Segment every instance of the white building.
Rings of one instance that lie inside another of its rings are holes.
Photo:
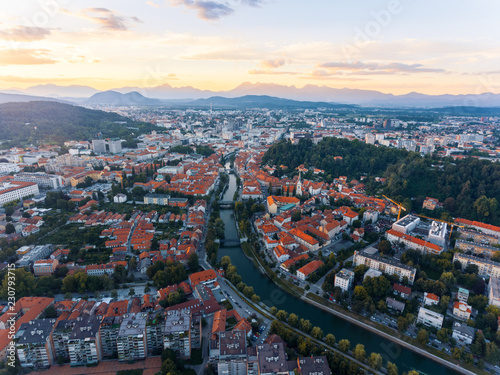
[[[345,292],[349,291],[351,287],[354,280],[354,272],[346,269],[345,268],[338,272],[335,276],[335,281],[334,285],[335,287],[339,287]]]
[[[383,274],[381,271],[371,268],[369,269],[368,269],[364,275],[363,279],[364,281],[367,277],[374,278],[384,275]]]
[[[37,184],[32,182],[27,182],[8,180],[9,181],[0,181],[0,207],[7,203],[17,200],[21,200],[25,197],[32,195],[39,195],[39,189]]]
[[[410,284],[414,284],[416,273],[416,269],[391,259],[387,259],[361,251],[362,252],[355,251],[354,258],[354,265],[357,266],[362,264],[374,269],[390,275],[394,274],[398,275],[401,282],[405,276]]]
[[[427,309],[423,307],[420,307],[418,316],[417,321],[418,324],[422,324],[429,327],[434,327],[439,330],[442,326],[443,324],[444,316],[443,315]]]
[[[488,288],[488,294],[489,304],[492,305],[500,307],[500,281],[498,277],[491,277],[489,281]]]
[[[458,342],[456,343],[468,345],[472,344],[475,334],[474,329],[471,327],[467,326],[467,324],[463,323],[455,322],[452,333],[452,337]]]
[[[40,187],[52,189],[57,189],[65,186],[64,185],[61,175],[56,175],[48,174],[41,172],[34,173],[20,173],[15,175],[14,178],[15,181],[32,182],[36,183]]]
[[[109,142],[108,140],[109,152],[114,154],[121,153],[122,151],[122,140],[110,140]]]
[[[469,319],[472,312],[472,307],[467,304],[467,303],[457,301],[454,303],[453,314],[453,315],[460,319],[466,320]]]
[[[444,246],[446,242],[446,240],[447,224],[442,222],[432,221],[428,236],[428,241],[435,244],[440,246]]]
[[[476,265],[478,268],[478,276],[483,277],[495,277],[500,278],[500,263],[490,260],[470,255],[459,253],[458,252],[454,254],[453,262],[457,261],[461,263],[463,270],[470,264]]]
[[[119,193],[113,198],[113,199],[115,203],[123,203],[127,201],[127,196],[125,194]]]
[[[379,212],[375,210],[366,210],[363,215],[363,219],[365,222],[369,220],[371,220],[372,223],[376,223],[378,220],[379,216]]]
[[[440,297],[432,293],[429,293],[425,292],[424,295],[424,305],[437,305],[439,302]]]
[[[412,215],[406,215],[392,225],[392,229],[397,231],[403,233],[407,234],[414,230],[416,227],[420,222],[420,218],[416,216]]]
[[[4,173],[7,174],[12,173],[16,173],[20,171],[20,169],[18,165],[14,163],[0,163],[0,173]]]

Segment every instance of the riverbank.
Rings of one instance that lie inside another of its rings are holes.
[[[353,317],[351,312],[337,310],[333,307],[326,306],[311,299],[304,295],[304,290],[278,277],[270,268],[265,265],[260,257],[249,243],[245,243],[246,247],[242,247],[243,252],[247,258],[251,260],[253,264],[273,282],[277,287],[296,298],[300,298],[303,301],[330,314],[350,322],[365,329],[423,356],[441,364],[452,370],[466,375],[479,374],[488,374],[487,372],[474,367],[463,364],[463,365],[473,369],[474,371],[468,369],[439,356],[417,346],[418,345],[414,340],[409,338],[409,343],[393,335],[396,333],[390,333],[386,332],[362,321],[364,319],[361,315]],[[443,357],[446,354],[442,353]]]

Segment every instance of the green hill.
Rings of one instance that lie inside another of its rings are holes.
[[[61,143],[68,140],[91,140],[96,137],[97,133],[102,133],[102,137],[118,137],[130,141],[138,134],[158,129],[151,124],[137,122],[114,113],[88,109],[63,103],[42,101],[22,102],[0,104],[0,141],[4,141],[2,147],[20,146],[26,144],[34,144],[41,142]]]

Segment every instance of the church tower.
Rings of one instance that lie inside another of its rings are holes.
[[[296,191],[296,195],[302,196],[303,195],[302,188],[301,177],[301,173],[299,170],[299,178],[297,184]]]

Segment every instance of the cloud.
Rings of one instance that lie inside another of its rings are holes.
[[[85,19],[93,23],[100,25],[102,29],[113,31],[127,31],[129,28],[131,23],[143,23],[140,19],[134,16],[130,17],[118,15],[117,13],[111,10],[106,8],[95,7],[93,8],[88,8],[83,10],[78,13],[73,13],[65,9],[64,12],[71,15],[77,16],[81,18]]]
[[[257,60],[257,52],[250,48],[228,48],[226,49],[221,49],[212,51],[196,53],[190,55],[180,56],[181,59],[194,60],[207,60],[230,61],[253,60]]]
[[[146,4],[151,6],[155,8],[159,8],[162,6],[158,4],[157,4],[152,1],[147,1]]]
[[[20,26],[16,26],[11,28],[0,30],[0,39],[14,41],[36,41],[41,40],[45,38],[51,34],[51,31],[52,30],[40,27]]]
[[[47,50],[21,49],[5,49],[0,51],[0,66],[19,65],[33,65],[54,64],[59,62],[47,56]]]
[[[367,63],[357,61],[353,62],[330,62],[321,64],[317,67],[323,69],[315,69],[312,74],[317,76],[340,75],[366,75],[389,74],[393,74],[432,73],[446,73],[447,71],[443,69],[430,68],[426,68],[421,64],[411,64],[397,63],[395,62],[386,64],[373,62]]]
[[[273,59],[265,60],[261,61],[260,66],[264,69],[271,69],[278,68],[286,64],[285,59],[281,58],[277,59]]]
[[[258,69],[254,69],[247,72],[250,74],[255,75],[260,75],[258,74],[265,75],[294,75],[298,74],[297,72],[283,71],[264,70]]]
[[[235,12],[239,5],[245,5],[257,8],[266,3],[266,0],[192,0],[171,0],[170,3],[173,6],[183,6],[196,11],[199,18],[205,20],[214,21],[230,15]],[[156,4],[149,1],[147,3],[152,6],[156,6]]]
[[[234,8],[227,3],[218,1],[206,0],[177,0],[172,3],[178,6],[182,5],[190,9],[196,10],[199,18],[206,20],[217,20],[223,17],[230,15],[234,12]]]

